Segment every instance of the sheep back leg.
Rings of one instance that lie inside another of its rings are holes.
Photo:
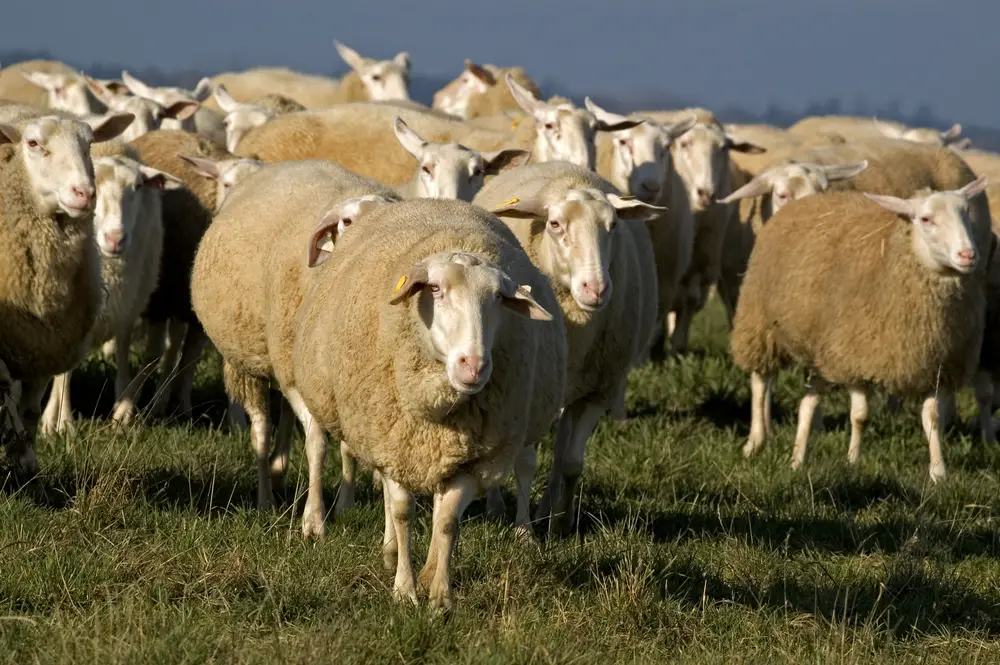
[[[342,481],[338,493],[334,509],[334,517],[337,518],[354,505],[355,497],[357,466],[357,460],[347,441],[341,440],[340,447],[342,474]]]
[[[818,376],[813,375],[807,385],[806,395],[801,399],[799,409],[796,434],[791,465],[793,470],[797,470],[801,468],[805,461],[809,436],[812,429],[813,418],[821,395],[827,388],[825,381]]]
[[[928,442],[929,456],[929,474],[932,481],[937,482],[946,478],[946,470],[941,449],[941,425],[939,411],[943,395],[931,395],[924,400],[922,411],[922,425]]]
[[[295,390],[288,390],[287,402],[305,430],[305,444],[309,475],[306,505],[303,514],[303,537],[307,539],[312,537],[321,538],[325,535],[325,511],[322,493],[322,478],[325,461],[326,447],[326,435],[305,404],[300,394]]]
[[[860,460],[862,436],[869,414],[867,396],[864,390],[859,387],[850,387],[850,405],[851,436],[848,454],[848,460],[849,464],[855,464]]]
[[[446,483],[444,490],[436,493],[441,495],[440,501],[436,500],[433,515],[433,538],[437,540],[437,545],[430,553],[436,560],[435,572],[429,588],[429,599],[431,607],[448,611],[452,604],[450,590],[450,568],[451,560],[459,534],[461,517],[479,490],[478,483],[474,477],[468,474],[460,474]]]
[[[389,478],[385,476],[386,501],[389,505],[389,513],[392,519],[397,552],[396,571],[393,589],[393,596],[398,601],[408,600],[416,605],[417,601],[414,573],[412,565],[410,528],[413,514],[413,501],[411,495],[405,488]]]
[[[750,433],[747,441],[742,450],[743,457],[748,458],[758,454],[764,445],[770,429],[770,414],[771,388],[773,381],[773,375],[764,375],[758,372],[752,372],[750,380],[751,394],[751,418]]]

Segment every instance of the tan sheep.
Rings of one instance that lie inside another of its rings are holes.
[[[29,79],[29,75],[36,73],[63,77],[67,82],[79,77],[79,71],[61,62],[46,60],[29,60],[12,64],[0,69],[0,99],[41,106],[47,106],[51,97],[48,88],[41,87]]]
[[[466,58],[463,72],[455,79],[436,92],[433,99],[432,107],[465,119],[470,119],[497,116],[509,111],[519,112],[520,107],[511,93],[509,86],[505,85],[505,79],[508,74],[520,85],[536,98],[540,97],[539,89],[532,79],[519,67],[503,68],[489,64],[479,65]]]
[[[217,75],[211,78],[213,88],[223,85],[233,98],[240,103],[250,103],[269,95],[280,94],[309,109],[330,107],[347,101],[341,88],[341,82],[333,78],[300,73],[286,68],[254,68],[241,72],[230,72]],[[217,101],[211,97],[203,102],[206,107],[221,110]]]
[[[645,221],[662,216],[663,208],[620,197],[613,185],[591,171],[563,161],[522,166],[499,175],[484,187],[473,203],[499,215],[511,229],[535,265],[550,279],[565,320],[569,353],[565,407],[559,425],[547,496],[551,503],[550,531],[557,533],[570,526],[575,492],[583,468],[585,445],[599,420],[609,409],[620,404],[629,368],[645,355],[656,323],[656,265]],[[526,529],[526,497],[519,496],[519,526]],[[544,500],[539,515],[547,516]]]
[[[464,202],[423,199],[377,207],[334,250],[335,258],[313,272],[297,318],[293,360],[295,377],[304,402],[323,428],[338,426],[364,462],[380,471],[397,551],[394,596],[415,601],[415,582],[410,560],[412,492],[435,493],[432,544],[419,582],[429,587],[432,606],[450,606],[450,562],[462,513],[478,493],[502,483],[517,458],[548,431],[562,404],[566,363],[565,335],[560,317],[551,318],[557,303],[550,287],[517,244],[516,238],[493,216]]]
[[[237,146],[247,132],[281,115],[306,110],[302,105],[286,97],[272,93],[250,102],[237,102],[228,92],[222,84],[217,84],[212,95],[225,115],[226,141],[227,150],[234,153]]]
[[[802,119],[788,128],[788,132],[801,136],[808,136],[826,133],[838,134],[848,140],[865,140],[875,138],[891,138],[937,146],[946,146],[959,142],[962,130],[961,125],[955,124],[944,132],[927,128],[909,128],[901,123],[868,117],[829,115],[831,116],[810,116]]]
[[[976,226],[970,201],[985,189],[985,177],[958,190],[905,199],[848,192],[832,192],[791,202],[762,228],[750,260],[733,326],[732,347],[734,361],[751,374],[752,404],[751,434],[743,450],[745,457],[758,453],[766,437],[770,386],[776,372],[785,364],[795,361],[813,370],[813,377],[800,409],[792,468],[803,465],[813,414],[821,392],[831,383],[850,388],[852,433],[848,459],[853,463],[860,458],[861,435],[867,416],[866,391],[875,385],[897,394],[923,397],[923,427],[929,443],[931,479],[938,480],[946,475],[940,448],[939,399],[962,386],[971,377],[979,358],[985,309],[984,286],[991,241]],[[850,261],[851,270],[844,270],[844,260]]]

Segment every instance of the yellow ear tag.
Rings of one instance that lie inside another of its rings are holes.
[[[513,205],[519,202],[521,200],[520,199],[516,197],[511,199],[500,204],[499,205],[498,207],[504,207],[508,206]]]
[[[520,116],[516,117],[512,120],[511,130],[512,129],[513,130],[517,128],[520,123],[522,118]]]
[[[401,289],[404,285],[407,279],[407,276],[401,276],[396,285],[393,292],[392,291],[392,296],[395,296]]]

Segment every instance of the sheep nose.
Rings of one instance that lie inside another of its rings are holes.
[[[110,252],[117,253],[121,251],[125,238],[124,234],[120,231],[103,232],[103,242],[105,246]]]
[[[712,203],[713,196],[714,192],[713,192],[708,189],[699,187],[696,191],[699,201],[701,204],[706,206]]]
[[[971,248],[958,251],[957,255],[960,264],[964,266],[970,266],[975,263],[977,256],[976,250]]]
[[[459,377],[462,382],[468,385],[473,385],[478,382],[484,366],[484,361],[482,357],[477,355],[461,355],[458,359]]]
[[[601,304],[608,291],[608,283],[604,282],[586,280],[581,283],[581,289],[587,297],[588,304],[595,305]]]
[[[95,190],[92,185],[86,184],[88,185],[75,185],[71,187],[71,193],[74,198],[86,203],[90,201],[94,196]]]

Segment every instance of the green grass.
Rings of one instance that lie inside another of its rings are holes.
[[[967,428],[948,435],[945,452],[950,474],[941,487],[927,481],[927,454],[915,404],[890,419],[877,396],[862,461],[856,468],[847,467],[846,396],[837,392],[824,402],[826,433],[814,436],[805,473],[788,469],[800,373],[783,374],[776,392],[777,434],[760,457],[747,464],[739,455],[749,413],[747,379],[727,360],[724,317],[715,303],[698,319],[692,356],[633,374],[628,397],[629,421],[602,424],[588,447],[580,528],[573,538],[532,545],[517,540],[508,527],[485,520],[482,502],[474,503],[465,520],[455,567],[455,611],[446,617],[391,601],[392,576],[381,565],[382,507],[367,481],[359,488],[358,507],[330,526],[323,543],[304,543],[299,534],[305,457],[296,445],[284,510],[263,514],[254,510],[255,473],[248,441],[219,429],[223,402],[216,358],[205,362],[198,383],[199,414],[193,424],[158,426],[113,435],[102,423],[110,406],[110,368],[95,361],[75,377],[74,398],[82,411],[101,415],[70,447],[60,439],[40,442],[41,476],[20,487],[8,479],[0,499],[0,659],[13,663],[101,662],[574,663],[888,662],[969,663],[1000,661],[1000,543],[993,512],[1000,514],[999,449],[979,446]],[[418,566],[427,548],[430,513],[427,499],[420,503],[415,531]],[[340,476],[336,448],[328,456],[327,505],[332,506]],[[535,491],[541,487],[550,456],[545,450]],[[973,414],[968,396],[959,402],[965,418]]]

